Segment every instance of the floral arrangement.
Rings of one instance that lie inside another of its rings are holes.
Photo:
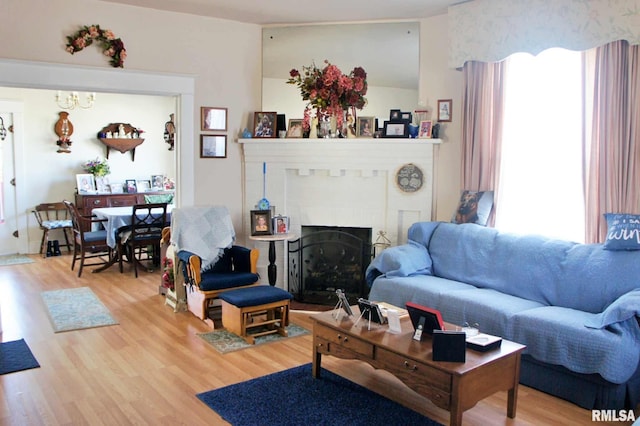
[[[163,272],[162,279],[162,285],[170,290],[174,290],[175,286],[174,272],[173,263],[172,259],[165,257],[162,261]]]
[[[92,45],[94,41],[100,44],[104,54],[110,58],[110,64],[114,67],[118,67],[122,68],[127,55],[124,44],[120,38],[116,38],[111,30],[102,30],[99,25],[94,25],[90,26],[85,26],[77,32],[71,36],[67,36],[67,40],[66,51],[73,54],[82,50],[86,47]]]
[[[83,166],[83,169],[87,172],[92,174],[96,177],[104,177],[110,173],[110,168],[107,160],[103,160],[96,158],[97,159],[87,161]]]
[[[318,119],[335,116],[338,122],[338,127],[342,126],[345,111],[350,108],[354,110],[355,117],[355,109],[362,109],[366,104],[367,83],[365,70],[361,67],[356,67],[347,75],[343,74],[338,67],[325,60],[325,66],[321,69],[314,64],[302,67],[302,73],[296,69],[290,70],[290,77],[287,81],[288,84],[295,84],[301,91],[302,99],[308,102],[304,112],[303,128],[308,131],[311,112],[315,107]]]

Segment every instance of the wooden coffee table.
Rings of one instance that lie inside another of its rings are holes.
[[[408,317],[401,318],[402,334],[387,333],[388,326],[372,323],[370,331],[364,318],[355,324],[359,314],[357,307],[352,307],[355,316],[349,317],[342,311],[328,311],[311,316],[313,323],[313,362],[312,373],[314,378],[320,377],[322,355],[331,355],[341,358],[362,360],[376,368],[388,371],[417,393],[429,399],[437,406],[450,411],[450,425],[461,425],[463,412],[474,406],[481,400],[499,391],[508,390],[507,415],[511,418],[515,418],[521,354],[525,346],[503,339],[500,348],[483,353],[467,349],[465,363],[432,362],[432,344],[429,336],[421,342],[413,340],[413,328]],[[444,326],[453,327],[450,323]]]

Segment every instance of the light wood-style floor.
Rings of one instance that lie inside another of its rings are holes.
[[[70,255],[44,259],[34,254],[35,263],[0,267],[0,302],[2,317],[2,341],[25,339],[40,364],[40,368],[0,376],[0,425],[180,425],[209,425],[226,424],[220,417],[197,399],[195,394],[298,366],[311,361],[311,335],[304,336],[224,355],[218,353],[195,334],[210,330],[190,313],[174,313],[158,292],[160,272],[142,273],[136,280],[131,269],[120,275],[116,266],[98,275],[87,268],[80,279],[70,269]],[[465,425],[592,425],[590,411],[520,385],[516,420],[506,418],[506,392],[495,394],[464,414]],[[119,321],[120,325],[54,334],[40,295],[41,291],[89,286]],[[374,370],[364,363],[324,357],[323,367],[345,376],[424,414],[444,424],[448,423],[448,413],[415,394],[386,372]],[[292,313],[292,321],[309,329],[311,312]],[[288,389],[274,389],[274,400],[280,392],[285,394]]]

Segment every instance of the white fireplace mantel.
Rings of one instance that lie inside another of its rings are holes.
[[[259,200],[265,196],[278,214],[289,217],[291,231],[300,235],[302,225],[364,227],[371,228],[374,243],[379,231],[384,231],[394,245],[406,242],[407,229],[414,222],[432,220],[433,168],[434,149],[443,141],[439,139],[375,139],[371,138],[343,139],[275,139],[256,138],[237,140],[243,147],[244,191],[244,209],[248,218],[250,210],[255,210]],[[414,192],[404,192],[396,182],[397,173],[405,164],[414,164],[424,173],[422,187]],[[266,188],[263,195],[263,168],[266,164]],[[249,234],[249,222],[245,230]]]

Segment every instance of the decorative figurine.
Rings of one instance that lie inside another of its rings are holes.
[[[55,123],[54,127],[54,131],[59,138],[57,142],[56,142],[59,147],[57,151],[59,153],[70,153],[70,147],[72,143],[70,137],[73,133],[73,126],[68,117],[69,113],[63,111],[59,113],[59,120]]]
[[[166,122],[165,125],[164,138],[165,142],[169,144],[171,146],[167,149],[170,151],[174,151],[175,133],[174,114],[170,114],[170,121]]]

